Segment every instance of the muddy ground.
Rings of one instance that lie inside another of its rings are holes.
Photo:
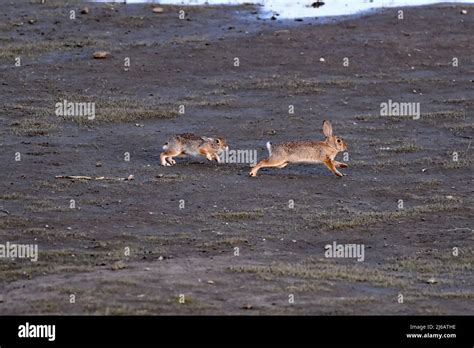
[[[0,242],[38,244],[39,261],[1,259],[0,264],[0,314],[473,314],[472,155],[474,80],[474,5],[441,5],[404,9],[404,20],[397,19],[398,8],[342,20],[260,20],[253,6],[200,8],[164,6],[164,13],[152,13],[150,5],[89,4],[89,14],[80,14],[83,5],[73,1],[1,1],[0,25],[0,148]],[[338,179],[321,165],[291,165],[283,169],[262,169],[257,178],[248,178],[248,164],[219,164],[200,159],[179,159],[177,165],[163,168],[159,163],[160,148],[170,135],[183,132],[225,136],[233,149],[257,149],[260,160],[267,156],[264,142],[322,138],[320,125],[325,118],[332,120],[335,131],[349,143],[346,176]],[[65,99],[74,102],[96,102],[97,119],[55,116],[55,104]],[[325,258],[325,245],[335,242],[364,244],[365,260]],[[420,103],[421,118],[380,116],[380,103],[390,101]],[[124,178],[133,175],[132,181],[57,179],[58,175]],[[110,51],[107,59],[92,59],[94,51]],[[124,58],[130,57],[131,67],[124,70]],[[187,12],[184,20],[177,18],[180,8]],[[76,10],[76,20],[69,19],[69,10]],[[18,56],[22,66],[14,67]]]

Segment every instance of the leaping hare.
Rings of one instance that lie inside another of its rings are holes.
[[[296,141],[279,144],[273,146],[269,141],[266,145],[269,152],[269,158],[261,161],[250,171],[249,175],[255,177],[259,169],[269,167],[284,168],[290,163],[323,163],[336,175],[340,177],[344,175],[336,169],[339,167],[344,168],[349,166],[344,163],[335,161],[335,158],[338,153],[347,149],[347,145],[341,137],[333,135],[332,127],[330,121],[324,120],[322,128],[323,133],[326,137],[326,141]]]
[[[168,166],[174,165],[177,162],[172,158],[178,156],[182,157],[186,155],[197,156],[204,156],[210,161],[215,160],[220,163],[219,153],[229,148],[225,139],[221,137],[219,138],[209,138],[204,136],[200,136],[190,133],[185,133],[174,136],[167,141],[164,145],[162,150],[166,150],[160,154],[161,165]]]

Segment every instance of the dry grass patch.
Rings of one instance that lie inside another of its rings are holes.
[[[26,209],[27,209],[32,212],[53,212],[66,211],[65,207],[61,207],[54,205],[52,201],[44,199],[31,199],[26,205]]]
[[[0,59],[12,59],[19,56],[33,56],[53,51],[63,50],[75,48],[89,47],[97,45],[103,46],[104,44],[96,40],[92,40],[88,38],[84,38],[76,41],[66,40],[35,41],[20,43],[9,43],[4,45],[0,51]]]
[[[254,220],[262,218],[264,214],[262,210],[254,210],[250,211],[224,211],[218,213],[214,216],[222,220],[230,221],[249,220]]]
[[[281,278],[294,278],[303,280],[328,281],[337,281],[364,282],[383,287],[404,287],[408,285],[408,281],[393,273],[356,265],[343,265],[324,262],[309,261],[308,262],[292,264],[286,263],[278,263],[270,265],[246,266],[233,266],[229,268],[231,272],[242,273],[249,273],[254,274],[266,280],[281,280]]]
[[[448,161],[444,161],[441,166],[445,169],[457,169],[468,168],[472,168],[472,162],[471,158],[462,158],[457,161],[451,161],[453,160]]]
[[[139,100],[127,98],[117,99],[111,99],[82,95],[66,95],[58,98],[58,100],[66,100],[70,102],[85,103],[95,103],[95,118],[91,120],[87,117],[73,116],[61,116],[62,119],[74,122],[81,125],[91,125],[105,123],[134,122],[140,120],[173,118],[178,116],[178,106],[167,104],[154,104]]]
[[[408,142],[397,146],[389,147],[384,147],[384,146],[377,148],[376,152],[393,152],[398,154],[403,153],[413,153],[423,149],[417,145],[416,144],[411,142]],[[372,142],[368,145],[381,145],[383,144],[379,143],[376,143]],[[391,143],[396,143],[400,141],[395,141]],[[383,145],[387,145],[388,145],[388,143],[384,143]]]
[[[383,116],[379,114],[356,115],[355,119],[359,121],[374,121],[384,119],[394,122],[404,120],[422,121],[425,120],[429,121],[444,120],[461,119],[465,119],[466,115],[464,110],[443,110],[445,111],[430,112],[421,114],[418,120],[413,120],[413,115],[397,116]]]
[[[458,256],[454,256],[451,252],[440,253],[442,252],[435,252],[429,255],[419,255],[407,257],[401,259],[395,260],[395,263],[388,268],[395,271],[414,272],[426,275],[438,275],[442,274],[449,275],[454,275],[458,272],[470,271],[474,262],[474,253],[472,249],[466,249],[461,251]]]
[[[12,193],[7,193],[0,195],[0,200],[15,200],[26,197],[21,194],[14,192]]]
[[[208,248],[209,247],[226,246],[230,246],[247,244],[249,243],[248,239],[244,238],[236,237],[226,237],[228,238],[219,239],[215,241],[201,243],[196,246],[200,247],[204,247]]]
[[[19,228],[23,227],[27,225],[27,221],[24,220],[18,217],[10,216],[2,216],[4,217],[0,217],[0,229],[8,229]]]
[[[420,182],[416,187],[418,189],[416,190],[432,189],[440,186],[441,182],[442,181],[435,179],[431,179],[433,180],[428,180]]]
[[[454,211],[461,208],[461,204],[454,202],[450,202],[445,200],[441,203],[432,203],[411,208],[402,209],[397,211],[389,211],[385,212],[377,211],[370,211],[366,212],[360,211],[354,212],[348,217],[330,219],[323,222],[326,227],[333,230],[339,230],[348,228],[350,229],[358,227],[393,221],[397,221],[403,219],[411,219],[428,214],[443,212]]]
[[[46,136],[53,132],[57,131],[61,128],[57,122],[49,120],[47,117],[27,117],[15,122],[11,124],[11,131],[14,135],[21,136]]]

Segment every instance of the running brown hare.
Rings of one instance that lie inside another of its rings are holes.
[[[347,150],[347,145],[342,138],[333,134],[332,126],[329,121],[324,120],[322,127],[326,140],[322,141],[294,141],[273,145],[269,142],[266,143],[269,154],[268,159],[262,160],[250,171],[249,175],[255,177],[261,168],[269,167],[284,168],[290,163],[323,163],[337,176],[341,177],[346,174],[339,172],[337,168],[344,168],[349,166],[344,163],[336,161],[335,158],[339,152]]]

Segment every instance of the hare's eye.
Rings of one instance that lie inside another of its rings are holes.
[[[337,143],[341,143],[341,139],[339,139],[338,138]]]

